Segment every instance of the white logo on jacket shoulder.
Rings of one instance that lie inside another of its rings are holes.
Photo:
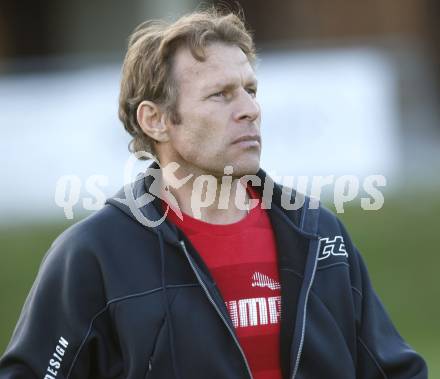
[[[318,260],[323,260],[328,258],[331,256],[343,256],[348,257],[348,254],[345,248],[345,244],[344,240],[342,236],[335,236],[333,239],[329,238],[321,238],[320,241],[321,242]]]

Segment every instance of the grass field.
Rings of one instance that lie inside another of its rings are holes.
[[[440,236],[440,197],[432,194],[421,194],[417,197],[409,195],[393,199],[387,199],[382,210],[369,212],[349,207],[346,213],[339,215],[349,230],[355,243],[365,257],[374,286],[385,305],[400,333],[427,361],[431,378],[440,378],[440,328],[438,323],[440,319],[440,288],[438,270],[440,263],[440,250],[438,240]]]
[[[396,198],[386,198],[384,207],[378,211],[363,211],[358,207],[347,208],[345,213],[339,215],[347,227],[353,239],[365,258],[375,287],[400,332],[409,343],[427,359],[431,378],[440,378],[440,328],[438,324],[440,317],[440,287],[438,279],[438,268],[440,264],[440,254],[438,240],[440,236],[440,196],[425,194],[416,196],[409,195]],[[66,227],[68,223],[45,223],[22,225],[0,229],[1,262],[0,269],[0,320],[0,352],[4,351],[27,293],[32,283],[43,255],[54,238]]]

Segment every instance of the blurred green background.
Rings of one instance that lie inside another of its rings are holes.
[[[434,193],[402,193],[397,196],[385,196],[384,208],[377,211],[365,211],[356,206],[345,207],[345,213],[339,214],[367,262],[374,287],[380,296],[402,336],[427,360],[431,378],[440,378],[440,329],[438,325],[440,318],[440,287],[437,280],[440,257],[438,245],[439,232],[440,198]],[[43,223],[18,225],[0,229],[0,243],[2,247],[2,263],[0,267],[0,296],[2,303],[0,310],[0,352],[6,347],[23,303],[36,274],[41,258],[55,237],[71,223]]]

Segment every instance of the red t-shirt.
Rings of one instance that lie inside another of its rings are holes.
[[[281,379],[279,343],[281,303],[281,293],[279,281],[275,240],[270,220],[265,210],[258,206],[251,210],[247,216],[236,223],[224,225],[212,224],[201,221],[184,214],[182,222],[173,211],[169,211],[168,218],[184,232],[199,253],[209,269],[222,295],[234,326],[239,342],[243,349],[255,379]],[[252,191],[251,196],[256,199],[257,194]]]

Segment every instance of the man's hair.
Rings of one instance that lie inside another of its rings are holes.
[[[143,100],[150,100],[157,104],[168,120],[177,125],[182,122],[177,110],[178,88],[176,81],[172,74],[172,68],[173,58],[178,48],[185,47],[189,49],[195,60],[202,61],[206,60],[205,49],[210,43],[219,42],[239,46],[253,66],[256,58],[255,46],[250,31],[246,29],[242,12],[236,13],[213,7],[204,10],[200,10],[183,16],[173,23],[168,23],[162,20],[151,20],[141,23],[133,32],[129,39],[128,49],[123,63],[121,85],[119,100],[119,117],[127,131],[133,138],[129,145],[129,151],[134,152],[143,150],[155,154],[153,140],[143,132],[138,123],[136,114],[138,106]]]

